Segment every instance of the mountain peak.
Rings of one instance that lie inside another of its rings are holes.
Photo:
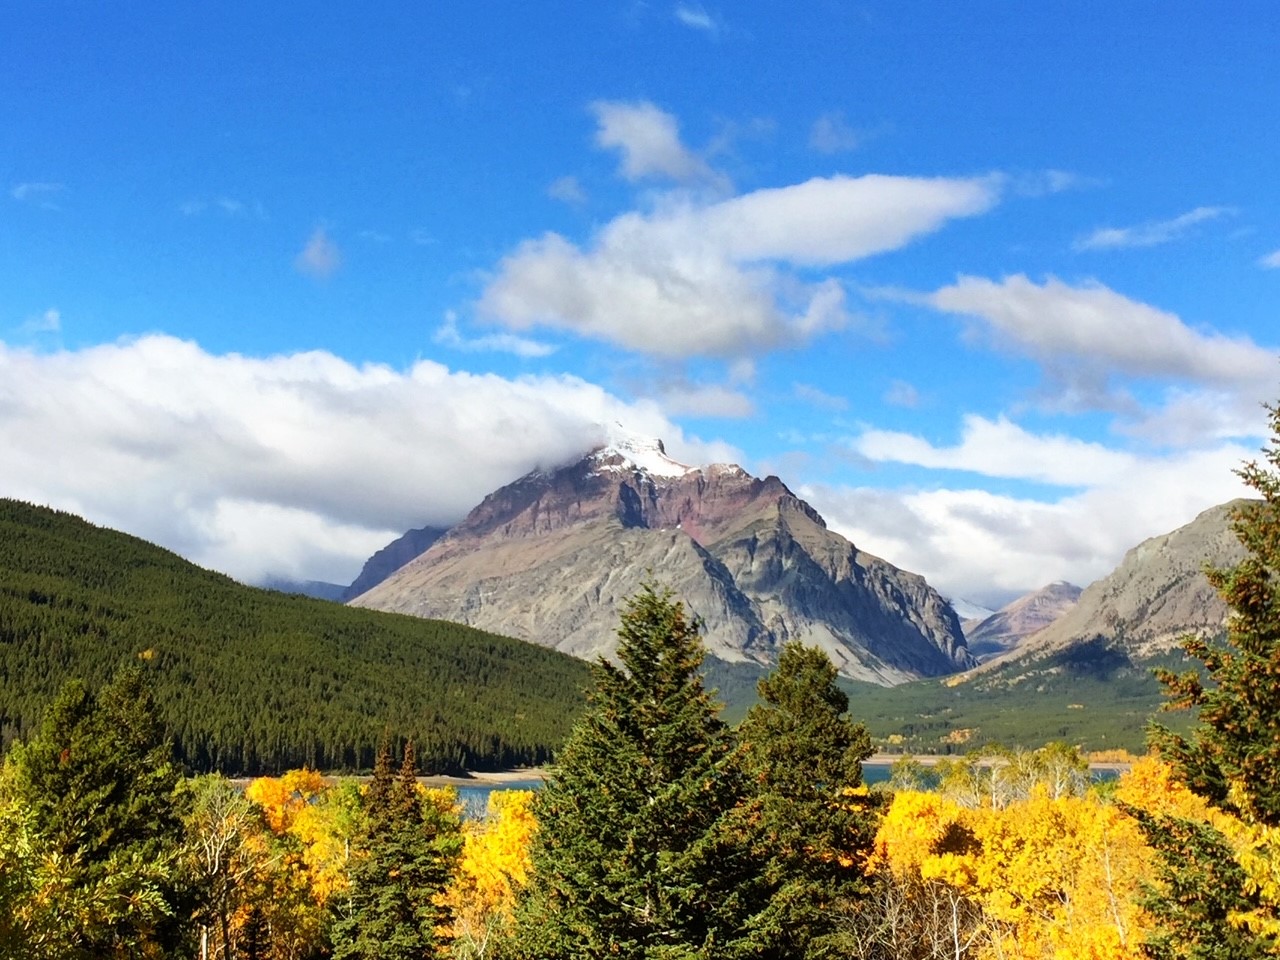
[[[595,449],[590,456],[597,464],[597,472],[606,472],[629,468],[638,469],[652,476],[669,477],[682,477],[698,468],[678,462],[669,456],[661,439],[641,436],[626,431],[617,423],[608,430],[605,444]]]

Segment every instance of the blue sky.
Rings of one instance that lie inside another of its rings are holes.
[[[1280,396],[1280,191],[1275,160],[1280,131],[1280,19],[1270,3],[1046,3],[976,3],[742,3],[374,4],[333,14],[310,5],[11,4],[0,49],[0,493],[74,510],[251,581],[270,574],[348,582],[372,551],[411,525],[454,522],[494,486],[587,449],[610,421],[662,439],[686,463],[733,459],[756,473],[776,472],[860,547],[925,576],[946,594],[994,603],[1061,577],[1083,584],[1109,571],[1128,548],[1241,491],[1230,470],[1263,442],[1263,402]]]

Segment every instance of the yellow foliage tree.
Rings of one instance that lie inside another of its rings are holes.
[[[990,960],[1041,960],[1045,958],[1104,960],[1138,960],[1151,920],[1135,901],[1152,856],[1135,821],[1091,792],[1082,796],[1062,792],[1055,774],[1032,787],[1025,797],[1002,805],[967,806],[946,794],[909,791],[896,793],[879,829],[871,866],[882,881],[879,903],[879,951],[867,949],[863,956],[893,955],[919,957],[942,955]],[[1157,775],[1144,767],[1142,776]]]
[[[535,792],[526,790],[493,791],[489,796],[487,817],[466,825],[463,849],[457,872],[444,896],[454,915],[454,952],[457,957],[479,960],[490,955],[493,942],[511,921],[517,893],[527,880],[530,864],[530,843],[538,826],[531,810]]]

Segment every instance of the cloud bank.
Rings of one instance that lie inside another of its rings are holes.
[[[357,366],[323,351],[262,358],[209,354],[193,343],[159,335],[76,351],[43,354],[0,344],[0,446],[0,487],[7,496],[55,506],[162,544],[202,564],[254,582],[269,574],[349,583],[370,554],[412,526],[455,523],[487,493],[538,466],[551,466],[581,454],[603,438],[603,424],[619,421],[635,432],[663,437],[672,455],[688,463],[742,459],[732,448],[687,437],[650,402],[626,403],[597,386],[572,376],[506,378],[455,372],[426,360],[403,372],[379,365]]]

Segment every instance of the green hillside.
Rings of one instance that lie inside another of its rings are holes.
[[[453,624],[343,607],[333,603],[247,587],[134,537],[94,526],[75,516],[10,500],[0,500],[0,746],[27,735],[58,688],[71,676],[101,685],[127,662],[146,666],[180,756],[192,768],[234,774],[272,772],[305,764],[324,769],[369,768],[381,737],[414,738],[421,766],[433,770],[480,769],[545,761],[564,736],[584,703],[587,664],[550,650]]]
[[[1175,653],[1156,660],[1133,663],[1122,650],[1099,640],[1055,653],[1043,659],[1009,664],[988,674],[916,681],[889,688],[842,678],[839,684],[850,697],[850,716],[865,723],[878,749],[924,754],[962,753],[991,743],[1033,749],[1052,741],[1063,741],[1091,750],[1118,749],[1140,752],[1145,748],[1145,730],[1149,719],[1160,709],[1165,697],[1151,670],[1158,665],[1181,671],[1189,667],[1184,657]],[[706,673],[709,686],[716,687],[727,719],[737,722],[755,701],[754,681],[766,672],[756,665],[713,663]],[[1160,721],[1177,729],[1189,720],[1185,715],[1163,714]]]

